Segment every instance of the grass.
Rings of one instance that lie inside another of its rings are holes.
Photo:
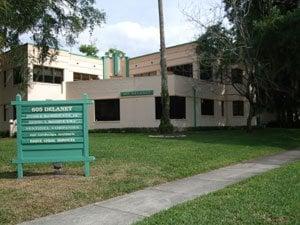
[[[295,225],[300,223],[300,198],[299,191],[300,178],[299,174],[300,168],[300,161],[293,164],[274,170],[260,176],[251,178],[240,183],[207,195],[177,206],[157,214],[140,222],[135,225],[222,225],[226,224],[247,225]]]
[[[292,129],[268,129],[266,130],[258,130],[250,134],[240,130],[216,131],[204,131],[188,133],[186,138],[168,139],[149,138],[147,134],[90,134],[90,143],[91,155],[96,156],[96,161],[92,164],[91,177],[87,178],[83,177],[83,165],[78,163],[64,164],[64,176],[54,176],[51,165],[47,164],[25,165],[25,178],[21,181],[16,180],[15,166],[10,163],[16,153],[16,146],[15,139],[0,139],[0,203],[0,224],[12,224],[55,213],[109,198],[150,186],[214,169],[245,160],[267,155],[300,146],[300,130]]]

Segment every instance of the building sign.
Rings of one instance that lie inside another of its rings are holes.
[[[88,129],[88,105],[92,104],[92,102],[85,94],[82,100],[51,101],[22,101],[20,95],[17,95],[16,100],[11,104],[16,106],[17,118],[17,159],[13,161],[17,166],[18,179],[23,177],[23,164],[26,163],[62,162],[77,161],[83,161],[85,165],[85,176],[89,176],[90,172],[90,162],[96,158],[89,156]]]
[[[134,90],[136,91],[131,91],[121,92],[121,96],[123,97],[130,96],[142,96],[153,95],[154,93],[154,91],[152,90]]]

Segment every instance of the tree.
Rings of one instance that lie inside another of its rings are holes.
[[[98,58],[97,54],[99,50],[97,48],[95,45],[81,45],[79,49],[79,51],[85,54],[87,55],[85,56],[89,56]]]
[[[99,10],[94,7],[95,0],[21,0],[17,1],[11,0],[4,0],[0,6],[0,51],[16,46],[20,44],[20,36],[24,34],[31,36],[36,45],[41,49],[41,59],[47,57],[50,48],[54,48],[57,49],[59,44],[59,37],[65,37],[65,42],[69,45],[73,45],[79,33],[87,29],[91,31],[98,25],[105,21],[105,13]]]
[[[170,121],[170,101],[168,89],[168,84],[167,69],[165,53],[166,49],[165,44],[164,27],[163,6],[162,0],[158,0],[159,17],[160,37],[160,54],[161,58],[160,62],[161,68],[161,94],[162,112],[161,119],[159,127],[159,131],[164,134],[173,132],[173,127]]]

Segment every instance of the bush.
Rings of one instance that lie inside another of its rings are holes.
[[[4,138],[9,137],[9,131],[0,131],[0,138]]]

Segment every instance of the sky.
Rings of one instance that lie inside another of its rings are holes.
[[[63,45],[59,46],[74,53],[79,53],[79,46],[82,44],[95,44],[99,50],[99,56],[102,56],[110,48],[116,48],[125,52],[127,56],[132,57],[154,52],[159,51],[159,30],[158,7],[158,0],[96,0],[96,7],[103,10],[106,14],[106,23],[99,28],[95,29],[92,36],[86,31],[79,35],[78,42],[74,47],[68,47]],[[201,32],[201,29],[194,23],[190,21],[186,15],[194,15],[203,22],[209,21],[209,18],[213,16],[211,9],[217,5],[223,0],[163,0],[164,8],[165,30],[166,45],[171,46],[188,42],[194,41]]]

